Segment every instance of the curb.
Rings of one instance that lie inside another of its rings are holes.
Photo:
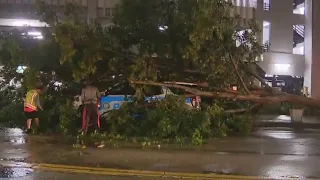
[[[158,171],[136,170],[115,169],[109,168],[98,168],[92,167],[70,166],[65,165],[45,164],[37,164],[33,166],[34,169],[52,171],[64,172],[73,173],[80,173],[100,175],[115,176],[122,176],[129,177],[133,176],[144,177],[160,177],[165,178],[186,179],[190,179],[213,180],[251,180],[270,179],[263,177],[248,176],[232,175],[223,175],[209,174],[193,173],[171,172]]]
[[[292,123],[288,122],[259,122],[255,124],[254,127],[258,128],[262,128],[266,127],[271,128],[271,127],[280,128],[294,128],[294,125]],[[320,123],[302,123],[301,125],[300,123],[300,128],[311,129],[320,129]]]

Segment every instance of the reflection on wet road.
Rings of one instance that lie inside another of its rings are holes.
[[[271,178],[285,178],[283,179],[296,178],[300,179],[307,178],[320,178],[320,173],[319,169],[320,165],[320,131],[312,130],[305,130],[297,133],[293,132],[289,129],[260,129],[251,136],[214,139],[204,146],[205,151],[176,151],[172,152],[160,151],[149,151],[121,149],[105,149],[101,150],[91,149],[79,151],[72,150],[57,150],[57,145],[35,144],[19,129],[4,129],[0,130],[0,179],[43,180],[67,179],[88,180],[93,179],[97,180],[108,179],[112,180],[133,179],[138,179],[147,180],[156,178],[120,177],[115,177],[83,173],[77,173],[55,172],[43,169],[34,169],[34,166],[28,162],[36,163],[41,155],[41,160],[45,160],[49,152],[57,152],[61,158],[61,164],[71,161],[60,154],[67,154],[71,157],[76,157],[77,162],[73,162],[78,165],[84,164],[95,165],[104,163],[104,167],[114,168],[117,167],[125,167],[129,169],[142,169],[156,171],[168,171],[221,174],[256,176],[261,176]],[[41,149],[52,148],[41,154],[35,149]],[[55,161],[55,156],[51,158]]]

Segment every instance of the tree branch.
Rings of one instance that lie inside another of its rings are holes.
[[[277,91],[266,83],[264,79],[254,72],[246,67],[242,61],[242,66],[245,72],[251,75],[259,81],[261,82],[261,83],[269,92],[273,93],[280,92],[278,91]]]
[[[175,84],[174,83],[170,84],[156,82],[150,81],[132,81],[130,82],[134,84],[147,85],[158,86],[173,87],[179,89],[181,89],[192,94],[201,96],[206,97],[216,98],[231,99],[242,101],[249,101],[254,103],[263,104],[268,104],[286,102],[301,104],[308,106],[320,108],[320,102],[310,98],[302,97],[304,96],[291,95],[283,93],[278,95],[276,95],[262,96],[253,94],[249,95],[236,94],[227,92],[214,92],[202,91],[197,89],[184,86]]]
[[[247,94],[251,94],[244,81],[240,74],[237,66],[235,61],[232,57],[230,53],[229,52],[229,57],[232,63],[234,69],[236,73],[238,78],[240,81],[244,89]]]

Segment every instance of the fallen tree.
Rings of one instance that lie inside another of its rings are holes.
[[[228,99],[232,100],[247,101],[263,105],[268,104],[286,102],[291,102],[291,103],[303,105],[313,107],[320,108],[320,101],[317,101],[313,99],[302,96],[295,95],[289,94],[283,92],[279,92],[276,94],[267,93],[269,92],[263,88],[260,89],[260,91],[252,91],[252,93],[245,95],[246,94],[241,94],[237,92],[230,92],[230,90],[224,91],[205,91],[181,85],[179,85],[173,82],[174,83],[164,83],[149,81],[131,81],[131,83],[135,84],[144,85],[159,86],[172,87],[183,90],[194,95],[203,96],[201,97],[219,98]]]
[[[66,8],[64,20],[60,20],[53,10],[44,3],[40,4],[40,18],[51,26],[43,30],[44,41],[35,41],[31,38],[21,37],[22,32],[10,33],[3,35],[4,43],[0,58],[1,63],[8,67],[5,71],[9,80],[19,75],[16,71],[16,66],[21,65],[28,66],[29,70],[24,73],[24,79],[34,71],[40,72],[42,79],[49,82],[63,82],[62,88],[67,90],[74,89],[73,93],[77,93],[80,86],[77,82],[84,78],[88,78],[99,85],[102,91],[106,90],[109,86],[120,81],[135,80],[131,83],[139,85],[170,86],[186,91],[190,94],[216,99],[226,99],[253,103],[252,107],[226,111],[231,112],[241,112],[268,104],[286,102],[313,107],[320,107],[320,103],[316,100],[284,93],[270,87],[254,69],[256,60],[263,53],[261,44],[258,40],[259,29],[255,20],[247,21],[246,25],[240,24],[243,19],[236,15],[230,15],[234,7],[231,1],[209,0],[198,1],[190,0],[182,0],[174,1],[168,0],[150,1],[143,3],[138,0],[122,0],[113,19],[113,24],[106,28],[97,21],[88,23],[87,19],[83,19],[74,11],[75,7],[69,4]],[[187,87],[175,84],[159,83],[166,81],[178,82],[176,81],[193,82],[203,89]],[[264,87],[251,87],[255,79],[259,80]],[[235,84],[241,91],[233,91],[228,88]],[[155,11],[148,11],[156,7]],[[209,82],[200,84],[195,82]],[[135,9],[141,9],[138,13]]]

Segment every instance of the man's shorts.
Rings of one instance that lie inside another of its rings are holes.
[[[28,119],[32,119],[39,118],[38,113],[37,111],[34,111],[30,112],[25,112],[25,115]]]

